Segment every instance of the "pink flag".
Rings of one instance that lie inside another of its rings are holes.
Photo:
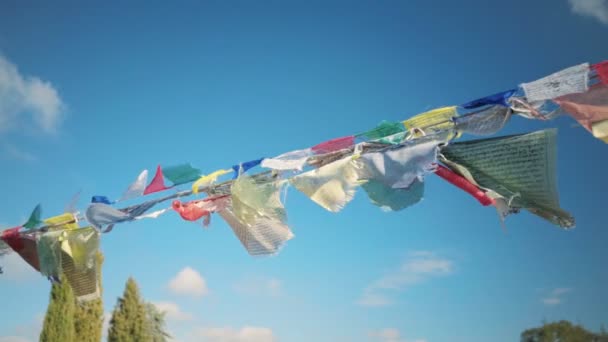
[[[593,70],[594,69],[601,80],[603,84],[607,84],[608,86],[608,61],[604,61],[599,63],[592,65]]]
[[[158,165],[157,168],[156,173],[153,179],[150,184],[146,187],[144,191],[144,195],[161,191],[168,189],[170,187],[166,187],[164,183],[164,178],[162,170],[160,165]]]
[[[602,84],[598,84],[591,87],[587,92],[570,94],[559,97],[553,100],[562,107],[562,109],[568,113],[590,132],[592,132],[592,124],[599,121],[608,120],[608,85]]]
[[[355,136],[347,136],[333,139],[316,145],[311,148],[315,154],[323,154],[332,152],[350,147],[354,145]]]

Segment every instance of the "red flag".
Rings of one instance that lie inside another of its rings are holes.
[[[328,153],[347,148],[354,145],[355,136],[347,136],[345,137],[341,137],[326,141],[316,145],[311,148],[316,154],[323,154]]]
[[[604,61],[599,63],[592,65],[592,67],[596,72],[600,78],[602,82],[603,83],[608,85],[608,61]]]
[[[150,184],[146,187],[144,191],[144,195],[161,191],[168,189],[170,187],[166,187],[164,183],[164,178],[162,170],[160,165],[158,165],[157,168],[156,173],[153,179]]]

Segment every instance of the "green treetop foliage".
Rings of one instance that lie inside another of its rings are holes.
[[[75,333],[74,328],[74,323],[75,299],[68,281],[62,276],[60,282],[52,285],[49,302],[46,313],[40,338],[40,342],[73,342]]]
[[[140,297],[139,290],[135,281],[129,277],[122,297],[119,297],[116,305],[112,314],[108,336],[108,342],[144,342],[151,341],[151,337],[149,331],[145,304]]]
[[[146,308],[148,325],[149,333],[151,337],[151,342],[167,342],[171,336],[166,332],[165,323],[165,316],[166,312],[160,311],[154,304],[150,303],[146,303]]]
[[[100,342],[102,338],[102,334],[104,315],[103,302],[101,297],[91,301],[76,303],[75,316],[74,315],[75,331],[75,341],[82,342]],[[102,291],[102,283],[101,274],[104,258],[102,253],[98,252],[96,256],[97,266],[97,279],[100,292]]]
[[[566,321],[558,321],[560,322],[546,323],[541,326],[541,327],[529,329],[521,333],[521,342],[602,342],[608,342],[608,335],[602,327],[602,331],[598,334],[592,332],[579,325],[574,325],[570,322]]]

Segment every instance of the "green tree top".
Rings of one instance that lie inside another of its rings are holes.
[[[151,341],[151,337],[149,333],[149,329],[145,304],[141,298],[138,287],[133,278],[129,278],[122,297],[119,297],[116,305],[112,314],[108,336],[108,342],[142,342]]]

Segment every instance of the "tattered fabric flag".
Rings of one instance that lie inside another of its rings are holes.
[[[357,175],[360,180],[376,180],[391,188],[408,188],[416,180],[423,181],[425,174],[435,171],[437,160],[438,146],[442,141],[431,139],[426,139],[429,141],[419,142],[415,141],[406,145],[390,148],[385,151],[366,153],[359,158],[355,160]]]
[[[507,203],[512,212],[520,208],[524,208],[564,228],[574,227],[574,219],[571,215],[560,208],[556,185],[555,167],[556,151],[556,130],[544,130],[527,134],[455,143],[442,148],[442,162],[474,184],[486,190],[486,194],[498,202]]]
[[[513,89],[501,92],[486,97],[471,101],[460,106],[466,109],[472,109],[488,105],[499,105],[509,107],[508,99],[518,90],[516,89]]]
[[[608,85],[608,61],[604,61],[593,65],[592,67],[596,72],[602,83]]]
[[[226,221],[249,254],[255,256],[276,254],[285,243],[294,237],[294,235],[286,224],[280,221],[264,217],[258,218],[253,224],[248,225],[240,221],[233,212],[231,206],[229,206],[223,210],[219,211],[219,215]]]
[[[194,182],[192,186],[192,190],[193,194],[198,194],[200,188],[208,187],[216,181],[218,177],[232,172],[235,170],[229,169],[223,169],[215,171],[209,175],[205,175],[201,177],[195,182]]]
[[[297,189],[305,194],[312,200],[329,211],[336,212],[340,211],[354,196],[356,189],[362,182],[358,180],[358,176],[353,163],[352,157],[347,157],[296,176],[290,179],[290,183]]]
[[[114,225],[114,224],[131,220],[132,217],[124,212],[102,203],[95,203],[90,205],[87,209],[85,213],[85,219],[93,226],[100,230],[107,225]]]
[[[584,63],[579,65],[570,67],[535,81],[521,84],[521,88],[523,89],[528,102],[533,102],[553,99],[568,94],[585,92],[588,88],[589,72],[589,63]]]
[[[31,214],[28,220],[23,226],[24,228],[31,229],[35,228],[44,222],[41,219],[41,214],[42,210],[40,204],[38,204],[34,209]]]
[[[49,227],[49,230],[70,230],[78,228],[78,222],[76,216],[72,213],[65,213],[60,215],[45,219],[44,224]]]
[[[267,158],[261,161],[261,167],[268,168],[278,170],[302,170],[306,164],[307,160],[314,154],[311,148],[305,149],[288,152],[272,158]]]
[[[40,272],[44,275],[51,277],[57,277],[61,274],[65,274],[73,290],[76,297],[80,300],[89,300],[99,297],[99,292],[97,286],[97,254],[99,247],[99,232],[92,227],[87,227],[79,229],[67,231],[54,231],[45,233],[39,236],[38,245],[38,253],[40,260]]]
[[[230,199],[228,194],[220,196],[187,202],[183,203],[177,200],[173,201],[172,206],[173,210],[180,214],[183,219],[189,221],[196,221],[203,217],[205,218],[203,223],[206,227],[209,224],[210,214],[225,209]]]
[[[482,111],[452,118],[455,125],[455,130],[459,132],[475,135],[492,135],[502,129],[511,116],[511,110],[510,108],[497,105]]]
[[[575,119],[584,127],[589,131],[593,133],[593,123],[599,122],[608,119],[608,85],[600,84],[592,87],[587,92],[574,94],[565,95],[553,100],[562,107],[561,108]]]
[[[464,191],[468,193],[484,206],[487,206],[495,203],[495,201],[487,195],[483,191],[463,177],[453,172],[447,168],[441,165],[438,165],[435,174]]]
[[[411,131],[417,129],[421,129],[424,133],[428,130],[438,131],[451,129],[453,126],[452,118],[458,115],[456,106],[452,106],[448,107],[443,107],[419,114],[407,120],[403,121],[403,124],[407,130]]]
[[[371,179],[362,185],[370,200],[374,205],[378,206],[385,211],[398,211],[404,209],[421,201],[424,194],[424,182],[415,179],[408,188],[393,188],[375,179]]]
[[[97,196],[92,196],[91,203],[101,203],[110,205],[114,203],[113,202],[109,200],[109,198],[105,196],[95,195]]]
[[[281,201],[281,190],[286,183],[286,180],[266,180],[256,181],[251,177],[245,176],[241,176],[233,183],[231,188],[232,200],[232,210],[236,217],[243,223],[247,225],[253,225],[257,219],[264,217],[276,220],[281,222],[285,222],[287,217],[283,203]]]
[[[189,163],[174,166],[166,167],[163,170],[164,177],[170,180],[173,184],[175,186],[195,181],[201,176],[201,171],[193,167]]]
[[[259,159],[253,160],[236,165],[232,166],[233,172],[234,172],[233,177],[233,179],[235,179],[241,174],[246,172],[250,169],[260,164],[264,159],[265,158],[261,158]]]
[[[355,141],[355,136],[347,136],[345,137],[337,138],[330,140],[324,142],[316,145],[311,148],[314,153],[319,154],[324,154],[347,148],[353,146]]]
[[[356,137],[360,137],[364,138],[368,140],[375,140],[379,139],[399,133],[405,131],[404,125],[400,122],[394,122],[382,121],[377,127],[371,130],[356,135]]]
[[[143,195],[145,190],[148,176],[148,170],[143,170],[138,176],[136,180],[132,183],[124,193],[120,199],[122,201],[138,197]]]
[[[166,187],[164,183],[163,170],[162,170],[160,165],[158,165],[157,168],[156,173],[153,179],[150,184],[146,187],[144,191],[144,195],[145,195],[169,189],[169,187]]]
[[[428,141],[418,143],[417,141],[400,146],[391,148],[378,152],[365,153],[354,161],[358,177],[361,181],[365,182],[362,186],[373,204],[379,206],[386,211],[390,210],[397,211],[408,207],[420,201],[424,192],[423,178],[426,173],[433,171],[436,165],[438,146],[441,141],[424,138]]]
[[[20,234],[19,231],[22,227],[16,227],[9,229],[3,231],[0,237],[6,244],[10,246],[12,250],[19,254],[21,258],[37,271],[41,270],[36,246],[36,239],[34,234]]]

